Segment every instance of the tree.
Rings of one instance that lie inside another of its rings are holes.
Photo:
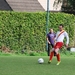
[[[55,3],[53,3],[57,5],[62,2],[62,11],[75,11],[75,0],[55,0]]]

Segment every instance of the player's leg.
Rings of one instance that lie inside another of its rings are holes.
[[[61,61],[60,59],[60,55],[58,51],[59,51],[59,48],[55,49],[57,60],[58,61],[57,65],[59,65]]]
[[[60,58],[59,50],[63,45],[63,43],[62,42],[58,42],[56,47],[55,48],[56,55],[58,63],[56,64],[59,65],[61,61]]]
[[[56,52],[54,50],[54,56],[56,56]],[[51,43],[52,49],[54,47],[53,43],[52,45]]]
[[[50,44],[48,44],[48,56],[50,56]]]
[[[48,63],[51,63],[52,59],[54,55],[54,48],[52,48],[52,52],[51,50],[50,55]]]

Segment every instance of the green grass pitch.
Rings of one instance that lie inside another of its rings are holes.
[[[56,58],[54,56],[52,63],[50,64],[47,63],[49,58],[48,56],[4,56],[0,56],[0,75],[75,75],[75,57],[61,57],[61,64],[57,66],[56,64],[57,62]],[[38,64],[38,59],[41,57],[43,58],[45,62],[42,64]]]

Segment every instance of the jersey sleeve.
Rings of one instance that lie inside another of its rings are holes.
[[[69,37],[67,32],[65,30],[64,36],[65,34],[66,39],[66,43],[68,46],[69,42]]]

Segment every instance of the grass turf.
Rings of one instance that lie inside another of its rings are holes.
[[[60,65],[57,66],[56,64],[57,62],[56,58],[54,56],[52,63],[50,64],[47,63],[49,58],[48,56],[2,56],[0,58],[0,75],[75,75],[75,57],[61,57],[61,61],[62,60]],[[37,63],[38,58],[39,58],[42,57],[44,60],[45,61],[44,64],[38,64],[38,61]]]

